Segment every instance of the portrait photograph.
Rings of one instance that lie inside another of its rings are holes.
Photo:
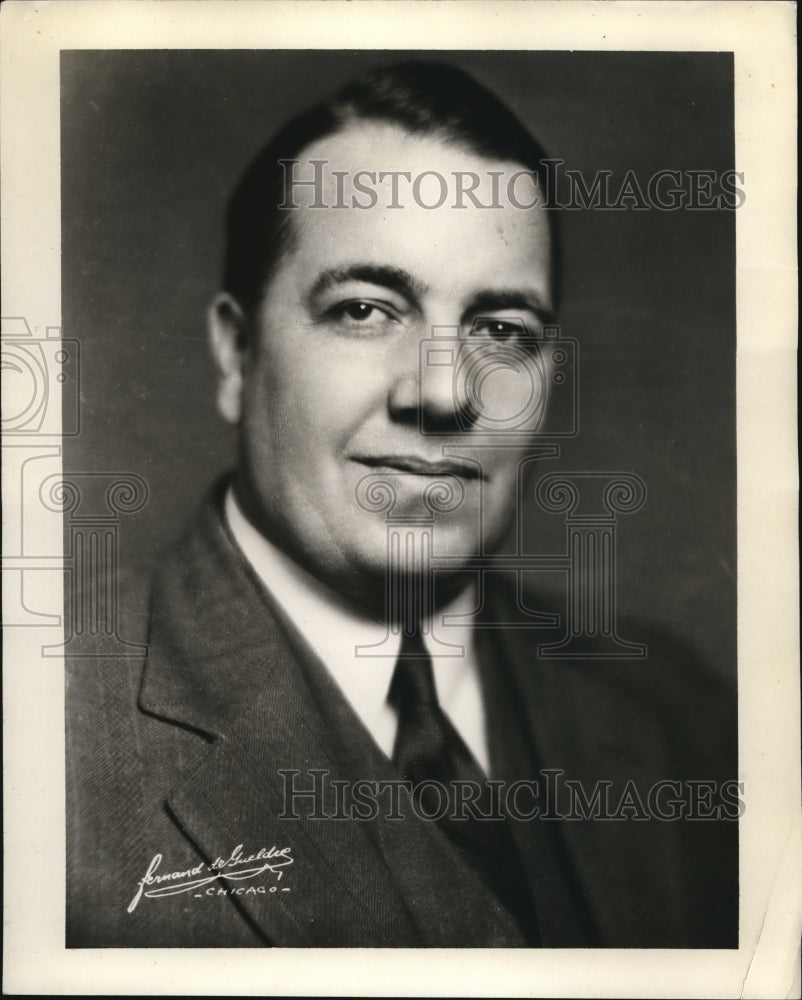
[[[793,256],[790,231],[776,230],[772,251],[749,220],[781,216],[752,139],[758,107],[739,82],[750,44],[695,40],[678,14],[674,39],[658,46],[613,4],[609,32],[590,35],[551,4],[258,4],[220,36],[177,31],[163,40],[124,2],[133,41],[104,19],[94,34],[68,3],[58,44],[47,49],[47,140],[58,154],[39,193],[51,230],[34,231],[3,308],[4,470],[19,512],[4,530],[4,623],[15,661],[29,648],[48,698],[36,731],[50,733],[29,773],[49,758],[48,795],[19,808],[20,824],[48,813],[57,897],[47,903],[56,992],[84,991],[88,968],[116,983],[152,958],[179,994],[205,989],[181,980],[219,957],[239,970],[224,991],[325,991],[325,969],[339,970],[339,992],[452,993],[472,966],[511,995],[609,995],[642,982],[657,995],[696,995],[795,995],[798,938],[798,710],[791,544],[796,497],[784,416],[763,409],[762,398],[789,399],[793,293],[776,277],[773,321],[744,326],[767,303],[760,270]],[[788,4],[766,4],[765,26],[786,75]],[[28,278],[37,246],[53,280],[40,303]],[[446,25],[448,8],[466,29],[425,41],[425,25]],[[305,954],[319,956],[318,979],[294,978]],[[719,5],[744,29],[750,15],[736,3]],[[36,188],[13,170],[10,176],[33,205]],[[521,15],[521,38],[492,11]]]
[[[735,685],[735,211],[744,194],[733,163],[733,59],[725,54],[472,53],[324,52],[63,52],[62,57],[62,334],[82,344],[81,433],[65,441],[64,469],[115,470],[142,506],[118,517],[113,638],[86,576],[104,576],[87,546],[69,597],[83,619],[68,642],[68,814],[76,851],[67,940],[83,946],[486,946],[518,944],[474,877],[442,876],[446,845],[438,820],[424,820],[369,785],[384,780],[501,779],[501,802],[519,816],[514,884],[530,879],[545,912],[530,915],[520,944],[548,946],[736,947],[737,941],[737,743]],[[377,744],[392,758],[403,710],[386,705],[406,631],[421,631],[467,731],[458,750],[437,747],[445,722],[416,720],[410,772],[371,759]],[[165,893],[161,876],[219,859],[241,843],[243,856],[290,846],[292,862],[258,876],[233,899],[205,888]],[[302,670],[276,634],[285,630],[312,663],[326,720],[284,685]],[[271,745],[245,743],[224,763],[214,750],[245,713]],[[170,567],[129,622],[137,562]],[[478,805],[462,823],[499,838],[502,823]],[[124,857],[132,894],[150,870],[134,911],[118,904]],[[82,533],[91,487],[66,518]],[[437,788],[416,811],[435,816],[447,805]],[[98,819],[98,788],[109,789],[108,827]],[[188,778],[192,803],[163,800]],[[437,753],[475,758],[464,767],[437,762]],[[475,670],[479,684],[463,691],[460,674]],[[262,880],[279,893],[246,896]],[[346,850],[364,872],[335,863]]]

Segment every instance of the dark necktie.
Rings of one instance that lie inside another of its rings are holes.
[[[454,782],[472,782],[482,791],[474,804],[479,815],[495,815],[486,776],[461,737],[441,708],[437,698],[431,659],[418,632],[404,637],[387,699],[399,714],[393,760],[403,777],[412,783],[414,795],[421,815],[442,817],[436,821],[468,863],[483,879],[517,921],[530,944],[539,944],[534,906],[527,888],[526,877],[506,818],[482,819],[471,816],[470,811],[458,805]]]

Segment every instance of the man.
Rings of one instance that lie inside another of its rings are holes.
[[[557,251],[542,150],[498,99],[459,71],[435,64],[408,64],[375,73],[285,127],[258,156],[233,195],[229,211],[224,286],[208,312],[221,415],[239,428],[237,473],[218,485],[155,577],[145,670],[72,665],[68,691],[68,946],[520,946],[735,946],[734,823],[684,821],[684,812],[656,795],[646,816],[642,800],[659,784],[676,798],[705,780],[718,790],[728,748],[704,744],[730,702],[688,655],[650,642],[647,663],[605,658],[548,661],[537,654],[543,632],[497,625],[521,608],[519,596],[486,570],[514,516],[543,422],[553,361],[543,342],[556,307]],[[613,783],[628,790],[627,806],[595,816],[590,799]],[[562,773],[582,792],[582,811],[555,786]]]

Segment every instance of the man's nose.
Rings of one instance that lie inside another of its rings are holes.
[[[467,429],[471,422],[465,400],[454,377],[460,348],[460,330],[458,326],[427,328],[410,337],[403,350],[389,396],[390,416],[396,420],[417,423],[422,431],[447,433]]]

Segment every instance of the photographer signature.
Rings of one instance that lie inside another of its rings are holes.
[[[159,873],[159,868],[163,860],[161,852],[154,855],[143,877],[139,879],[136,893],[127,908],[129,914],[135,910],[142,897],[155,898],[189,892],[219,879],[234,881],[249,880],[267,871],[277,875],[280,880],[284,874],[281,869],[293,863],[290,847],[261,848],[257,853],[246,855],[243,851],[243,845],[238,845],[227,858],[218,857],[208,864],[203,862],[185,870]],[[239,866],[255,865],[247,868]]]

